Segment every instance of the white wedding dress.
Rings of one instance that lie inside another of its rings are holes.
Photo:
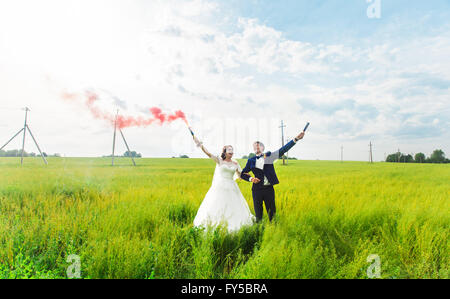
[[[201,205],[194,220],[194,226],[199,227],[215,227],[221,224],[225,225],[230,232],[239,230],[242,226],[253,224],[255,218],[251,213],[249,207],[238,186],[235,180],[239,177],[242,170],[237,161],[228,162],[223,160],[219,157],[213,155],[212,159],[216,161],[216,169],[214,175],[212,184]]]

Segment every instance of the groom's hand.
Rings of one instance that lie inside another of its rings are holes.
[[[303,138],[305,134],[305,132],[301,132],[296,138],[296,140],[300,140],[303,139]]]
[[[256,178],[252,178],[251,181],[255,184],[257,184],[261,181],[259,179],[255,177]]]

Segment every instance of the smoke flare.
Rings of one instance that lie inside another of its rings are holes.
[[[117,125],[119,128],[136,127],[145,127],[155,123],[162,125],[166,123],[170,123],[178,119],[183,120],[188,126],[188,123],[184,112],[180,110],[176,111],[172,114],[163,113],[161,109],[157,107],[150,107],[149,112],[153,117],[131,116],[117,115]],[[64,100],[71,101],[77,101],[82,100],[85,106],[94,118],[107,121],[113,126],[116,120],[116,116],[113,114],[103,110],[96,106],[96,104],[100,99],[98,94],[91,90],[87,90],[83,93],[76,93],[62,92],[61,96]]]

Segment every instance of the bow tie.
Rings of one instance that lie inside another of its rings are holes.
[[[256,159],[259,159],[263,157],[263,155],[259,155],[261,156],[256,156]]]

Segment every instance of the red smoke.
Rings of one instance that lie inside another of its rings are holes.
[[[152,114],[152,118],[148,118],[140,116],[136,117],[130,116],[117,115],[117,126],[120,128],[133,127],[146,127],[156,122],[161,125],[165,123],[169,123],[178,119],[183,120],[187,125],[187,120],[185,114],[180,109],[173,114],[164,114],[161,109],[157,107],[153,107],[148,110]],[[85,100],[84,104],[88,109],[94,118],[108,121],[112,125],[114,125],[116,118],[114,114],[105,111],[95,106],[96,103],[100,98],[94,91],[87,91],[83,94],[71,93],[65,92],[61,93],[64,100],[74,101],[81,98]]]

